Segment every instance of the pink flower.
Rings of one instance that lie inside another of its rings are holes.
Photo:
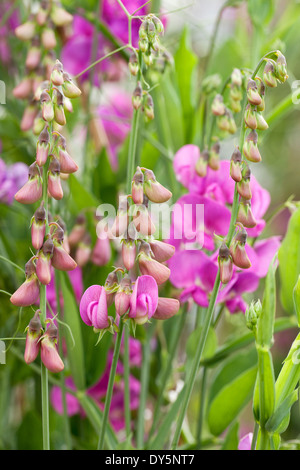
[[[137,278],[134,285],[133,292],[131,296],[130,303],[129,317],[135,320],[138,324],[142,324],[148,321],[154,314],[157,308],[158,302],[158,287],[156,282],[152,276],[144,275]]]
[[[104,287],[99,285],[92,285],[85,291],[81,299],[80,304],[80,314],[82,319],[88,326],[92,326],[97,329],[104,329],[109,328],[111,324],[108,315],[107,299],[106,295],[106,291]]]
[[[238,447],[238,450],[244,450],[248,451],[251,450],[251,446],[253,437],[253,433],[248,433],[240,439]]]

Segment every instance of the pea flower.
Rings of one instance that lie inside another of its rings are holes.
[[[130,303],[129,318],[134,319],[136,323],[143,324],[149,320],[154,315],[158,305],[158,288],[157,284],[155,280],[152,276],[146,275],[142,275],[144,276],[139,276],[135,282],[132,294],[130,299]]]
[[[104,287],[99,285],[92,285],[85,291],[81,299],[80,304],[80,314],[83,321],[89,326],[93,326],[97,330],[102,330],[110,328],[112,326],[113,320],[108,314],[107,300],[106,291]]]

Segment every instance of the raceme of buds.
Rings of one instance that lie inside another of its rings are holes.
[[[26,329],[27,331],[25,348],[24,357],[25,362],[28,364],[32,363],[38,355],[40,348],[40,339],[43,331],[40,319],[40,310],[36,310],[34,317],[30,320],[29,324]]]
[[[219,266],[220,274],[220,279],[223,284],[227,284],[231,279],[233,274],[233,264],[231,255],[229,249],[225,243],[222,243],[222,244],[219,250],[218,262]]]
[[[256,163],[260,162],[262,158],[257,145],[258,140],[258,136],[256,131],[255,130],[251,130],[245,140],[243,148],[243,152],[246,158],[250,161],[254,163]]]
[[[14,293],[9,300],[16,306],[23,307],[32,305],[32,304],[36,303],[39,298],[39,282],[36,273],[36,268],[33,259],[30,259],[25,266],[25,276],[26,278],[24,282]]]
[[[38,250],[42,247],[44,240],[46,229],[46,212],[44,206],[44,202],[42,202],[40,206],[35,212],[31,222],[31,238],[33,247],[37,250]]]
[[[58,335],[57,328],[52,320],[50,325],[41,339],[41,359],[46,368],[51,372],[56,373],[60,372],[64,369],[64,365],[62,360],[59,355],[57,349],[57,339]]]
[[[245,247],[246,242],[247,238],[247,233],[245,229],[244,230],[244,226],[235,236],[231,243],[230,247],[230,251],[232,258],[233,261],[236,266],[243,269],[247,269],[251,267],[251,263],[246,252]]]
[[[19,202],[23,204],[32,204],[38,201],[42,196],[42,180],[40,172],[39,166],[35,162],[29,166],[29,180],[25,184],[15,195],[15,199]]]
[[[252,198],[252,194],[250,186],[250,181],[251,173],[250,169],[247,165],[242,171],[242,179],[237,184],[237,190],[241,197],[245,199],[249,200]]]

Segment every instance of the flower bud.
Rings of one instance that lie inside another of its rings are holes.
[[[265,97],[264,99],[265,93],[265,86],[264,82],[260,79],[259,78],[258,85],[258,92],[261,97],[261,104],[259,105],[257,105],[257,111],[261,112],[265,110]]]
[[[276,63],[275,73],[277,78],[283,83],[288,79],[287,71],[286,67],[287,65],[285,57],[279,50],[278,52],[278,57]]]
[[[225,132],[229,132],[230,126],[228,115],[228,111],[226,108],[225,111],[224,115],[221,115],[217,116],[217,125],[220,130]]]
[[[64,126],[66,123],[66,119],[64,111],[64,99],[63,94],[56,90],[56,99],[54,105],[54,118],[56,122],[57,123],[62,126]]]
[[[144,107],[144,112],[146,117],[149,121],[154,119],[154,105],[153,100],[150,94],[147,94],[146,99],[146,101]]]
[[[16,306],[23,307],[29,306],[36,303],[39,298],[39,283],[38,279],[36,275],[36,269],[32,258],[25,264],[25,275],[26,279],[24,283],[14,292],[10,299],[11,303]]]
[[[152,21],[155,27],[156,33],[160,35],[164,33],[164,27],[162,22],[158,17],[154,16],[152,17]]]
[[[262,99],[258,91],[258,88],[255,80],[251,79],[248,80],[247,89],[247,96],[249,103],[255,106],[261,105]]]
[[[212,113],[216,116],[222,116],[225,114],[226,108],[224,104],[223,97],[222,95],[218,94],[217,94],[214,99],[212,103]]]
[[[120,198],[119,207],[117,213],[116,218],[113,225],[111,229],[111,234],[115,237],[117,237],[122,236],[127,229],[129,221],[128,210],[129,207],[128,204],[127,196],[125,196]]]
[[[50,122],[54,119],[54,110],[52,101],[50,95],[45,91],[43,91],[40,98],[42,111],[42,116],[45,121]]]
[[[60,172],[68,174],[73,173],[77,171],[78,170],[78,166],[74,160],[73,160],[69,154],[66,149],[66,142],[63,136],[60,136],[59,139],[57,146],[58,157],[60,165]]]
[[[268,60],[265,66],[263,74],[263,78],[264,82],[268,87],[273,87],[271,88],[277,87],[277,79],[275,73],[275,69],[273,61]]]
[[[169,279],[170,275],[170,269],[166,266],[151,258],[151,249],[148,243],[143,242],[140,249],[138,256],[139,269],[143,275],[149,275],[154,278],[158,285],[165,283]]]
[[[142,235],[147,236],[155,234],[156,228],[151,219],[151,217],[146,206],[144,204],[134,205],[133,220],[133,222],[137,231],[141,233]]]
[[[33,128],[34,121],[38,113],[38,108],[33,104],[31,104],[27,106],[26,107],[23,114],[21,122],[20,127],[23,132],[25,132]]]
[[[204,151],[200,153],[200,156],[196,163],[195,168],[197,174],[201,177],[205,177],[207,174],[207,167],[209,158],[209,154],[208,150],[204,150]]]
[[[16,98],[21,99],[25,99],[29,97],[29,96],[32,92],[32,82],[33,84],[32,78],[29,77],[25,77],[13,90],[13,94]]]
[[[44,165],[46,163],[48,156],[50,148],[50,136],[48,130],[48,126],[46,125],[41,133],[40,132],[39,138],[37,144],[36,158],[36,162],[40,167]]]
[[[15,29],[15,33],[18,38],[19,39],[23,41],[31,40],[34,36],[36,32],[36,26],[34,22],[32,21],[28,21],[19,26]]]
[[[64,94],[66,97],[71,99],[79,97],[81,95],[81,91],[73,82],[67,73],[64,73],[63,75],[64,81],[62,85],[62,89]]]
[[[104,287],[106,291],[107,307],[111,306],[113,302],[115,297],[115,293],[118,291],[119,287],[118,279],[117,275],[115,271],[112,271],[108,276],[105,282]]]
[[[125,268],[129,271],[133,268],[135,263],[136,257],[136,241],[130,238],[127,238],[122,241],[122,260]]]
[[[59,6],[54,3],[52,6],[51,11],[51,15],[50,15],[53,22],[56,26],[61,27],[69,25],[73,20],[73,16],[68,12],[66,10]]]
[[[74,226],[69,235],[68,240],[71,247],[76,246],[83,238],[86,231],[86,219],[84,215],[80,214],[77,218]]]
[[[238,183],[242,180],[242,169],[241,171],[242,158],[241,153],[238,148],[236,148],[233,153],[231,157],[230,164],[230,175],[233,180]]]
[[[39,25],[39,26],[43,26],[46,22],[49,12],[49,6],[47,2],[44,2],[42,1],[39,7],[39,9],[36,15],[36,20]]]
[[[98,266],[104,266],[109,262],[111,255],[111,249],[110,242],[108,237],[104,238],[103,239],[102,237],[97,239],[95,246],[92,252],[91,259],[92,263]]]
[[[260,300],[255,301],[252,301],[250,305],[247,309],[245,313],[246,325],[248,329],[252,331],[256,330],[256,327],[257,323],[262,311],[262,306]]]
[[[237,217],[237,222],[240,222],[244,227],[249,228],[254,228],[257,224],[257,223],[254,217],[251,209],[251,205],[250,201],[245,199],[241,198]]]
[[[217,141],[212,147],[209,153],[208,165],[212,170],[217,171],[219,170],[220,164],[220,156],[219,158],[220,150],[220,145]]]
[[[143,203],[144,195],[144,186],[143,188],[144,180],[144,176],[139,166],[137,169],[133,177],[132,184],[132,189],[131,193],[133,201],[136,204],[141,204]]]
[[[48,285],[51,281],[51,259],[53,254],[54,248],[54,244],[51,238],[48,238],[45,242],[42,248],[39,252],[37,262],[36,269],[36,273],[39,280],[43,285]]]
[[[249,104],[246,107],[244,118],[244,120],[247,126],[252,129],[256,129],[257,127],[257,114],[253,107]]]
[[[57,44],[55,35],[54,30],[48,27],[45,27],[42,32],[41,35],[41,40],[43,45],[46,50],[51,50],[55,49],[56,45]]]
[[[150,201],[156,203],[163,203],[168,201],[172,197],[172,193],[166,188],[159,183],[156,179],[154,174],[152,170],[146,169],[144,173],[144,179],[145,177],[144,186],[144,190],[145,194]]]
[[[241,69],[235,68],[234,69],[231,75],[231,83],[236,86],[239,87],[243,86],[242,85],[242,74],[240,70]]]
[[[76,249],[75,259],[78,265],[78,266],[82,267],[86,265],[90,259],[91,253],[92,253],[91,246],[91,240],[89,234],[86,234],[83,239],[83,240],[79,242],[77,250]]]
[[[38,166],[35,161],[29,168],[29,179],[25,184],[15,195],[15,199],[19,202],[25,204],[31,204],[37,202],[42,196],[42,179],[40,175],[40,171]]]
[[[76,268],[78,264],[74,260],[65,249],[63,244],[64,242],[64,232],[62,228],[58,225],[52,235],[53,247],[53,254],[51,259],[51,263],[54,268],[59,270],[66,271],[70,271]]]
[[[261,113],[257,112],[256,114],[257,122],[257,130],[267,130],[269,126],[268,125]]]
[[[38,355],[40,348],[40,339],[42,332],[42,327],[40,319],[40,310],[36,310],[34,317],[30,320],[29,324],[26,329],[27,329],[26,343],[25,346],[24,359],[27,364],[31,363],[35,360]]]
[[[130,56],[129,61],[129,65],[128,63],[129,69],[129,70],[132,76],[136,76],[138,73],[139,69],[139,65],[138,60],[137,53],[133,52]]]
[[[140,51],[144,53],[148,50],[149,46],[149,42],[147,38],[143,39],[140,39],[138,43],[139,49]]]
[[[251,171],[247,164],[247,166],[242,170],[242,180],[237,183],[237,190],[241,197],[245,199],[249,200],[252,198],[252,194],[250,186]]]
[[[48,193],[50,197],[52,197],[57,200],[61,200],[63,197],[63,192],[61,184],[60,175],[60,164],[57,158],[52,155],[51,160],[49,165],[48,176]]]
[[[142,98],[143,92],[141,84],[141,82],[137,82],[137,85],[133,93],[132,99],[132,103],[135,110],[138,110],[140,107],[142,103]]]
[[[47,329],[46,332],[43,336],[41,342],[41,359],[46,368],[50,371],[55,373],[61,372],[64,368],[63,362],[58,353],[56,344],[58,335],[56,327],[52,321],[51,324]]]
[[[125,276],[122,280],[118,291],[115,296],[115,304],[116,312],[119,316],[123,316],[128,310],[130,306],[130,299],[132,291],[131,286],[131,281],[129,277],[130,276]]]
[[[168,260],[174,255],[175,251],[175,247],[172,245],[162,241],[156,240],[149,240],[149,244],[153,255],[155,260],[162,263]]]
[[[143,53],[143,57],[145,65],[148,67],[150,67],[153,63],[153,56],[150,51],[147,51]],[[151,119],[153,119],[152,117]]]
[[[234,86],[236,85],[231,84],[230,89],[230,98],[231,102],[238,103],[242,100],[243,96],[242,91],[240,88],[241,87]]]
[[[229,249],[225,243],[222,243],[222,244],[219,250],[218,262],[220,271],[220,279],[223,284],[227,284],[231,279],[233,274],[233,265],[232,260]]]
[[[248,135],[244,143],[243,150],[243,152],[248,161],[254,162],[260,162],[262,158],[261,157],[257,144],[258,138],[257,132],[255,130],[251,130],[251,131]]]
[[[33,247],[37,250],[41,250],[40,249],[43,245],[45,235],[46,227],[46,212],[44,208],[44,202],[42,202],[39,208],[35,211],[32,222],[31,227],[31,238]]]
[[[33,40],[33,43],[31,47],[28,51],[25,64],[27,68],[27,69],[32,70],[36,69],[39,65],[41,60],[41,50],[38,38],[37,40]]]
[[[139,31],[139,38],[142,39],[146,39],[148,36],[148,32],[149,20],[147,19],[145,19],[140,26]]]
[[[234,264],[238,267],[243,269],[247,269],[251,267],[251,263],[249,259],[245,249],[245,245],[247,240],[247,233],[244,227],[235,235],[235,236],[230,246],[230,251],[232,258]]]
[[[158,303],[157,308],[153,316],[154,319],[161,320],[165,320],[173,317],[178,312],[180,307],[180,303],[177,299],[169,298],[165,298],[159,297],[158,299]]]

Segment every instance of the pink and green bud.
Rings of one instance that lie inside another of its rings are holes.
[[[256,129],[258,124],[257,123],[257,113],[255,109],[249,104],[246,107],[245,113],[244,116],[244,120],[247,126],[252,129]]]
[[[66,271],[70,271],[76,268],[78,264],[74,260],[64,248],[64,231],[59,225],[55,230],[52,235],[53,247],[53,254],[51,259],[51,263],[53,267],[59,270]]]
[[[172,245],[162,241],[156,240],[150,240],[149,243],[151,250],[155,260],[161,263],[168,261],[174,254],[175,252],[175,247]]]
[[[43,331],[40,319],[40,310],[36,310],[34,317],[30,321],[27,327],[27,332],[25,348],[24,357],[25,362],[28,364],[32,363],[37,357],[40,350],[40,339]]]
[[[247,200],[249,200],[252,198],[252,194],[250,186],[251,173],[250,169],[247,165],[242,171],[242,180],[237,183],[237,190],[241,197]]]
[[[36,275],[36,269],[32,258],[25,264],[25,277],[26,277],[25,281],[13,294],[10,299],[11,303],[16,306],[23,307],[29,306],[34,304],[38,301],[39,297],[39,283],[38,279]]]
[[[218,116],[217,117],[217,125],[220,130],[225,132],[229,132],[230,126],[228,115],[228,111],[226,108],[224,115]]]
[[[260,79],[258,81],[258,90],[259,94],[261,97],[261,104],[257,106],[257,111],[262,112],[265,110],[265,97],[264,99],[265,93],[265,86],[264,82]]]
[[[154,23],[155,29],[157,34],[160,35],[164,33],[164,27],[162,22],[158,17],[154,16],[152,18],[153,25]]]
[[[20,25],[15,29],[15,33],[18,39],[24,41],[32,40],[36,33],[36,25],[34,21],[28,21]]]
[[[79,97],[81,94],[81,90],[76,86],[67,73],[64,73],[63,75],[64,81],[62,85],[62,89],[64,94],[66,97],[71,99]]]
[[[62,360],[59,355],[57,349],[57,341],[58,335],[57,328],[52,321],[50,325],[47,329],[41,340],[41,359],[45,367],[51,372],[56,373],[60,372],[64,369],[64,365]]]
[[[63,192],[61,184],[60,173],[60,164],[58,159],[52,155],[51,154],[51,158],[49,166],[48,175],[48,195],[53,198],[57,200],[61,200],[63,197]]]
[[[26,65],[27,69],[32,70],[36,69],[39,65],[41,60],[41,50],[39,42],[39,40],[35,41],[34,39],[32,46],[29,50],[27,54],[25,65]]]
[[[241,88],[236,86],[236,85],[231,84],[230,89],[230,98],[231,102],[238,103],[242,100],[243,96]]]
[[[234,265],[242,269],[247,269],[251,267],[251,263],[246,252],[245,245],[246,245],[247,237],[247,233],[244,227],[235,235],[235,236],[230,246],[230,251]]]
[[[39,26],[43,26],[45,24],[48,17],[49,11],[49,5],[47,1],[41,1],[40,4],[39,9],[36,15],[36,20],[39,25]]]
[[[143,203],[144,195],[144,175],[139,166],[137,169],[133,177],[132,184],[132,189],[131,193],[133,201],[136,204],[141,204]]]
[[[208,150],[204,150],[204,151],[200,153],[200,156],[196,163],[195,168],[197,175],[201,177],[206,177],[207,173],[207,169],[209,158],[209,154]]]
[[[119,288],[119,284],[117,275],[115,271],[112,271],[107,277],[107,278],[104,285],[106,292],[107,305],[108,307],[112,305],[114,301],[115,295]]]
[[[128,63],[130,73],[132,76],[136,76],[138,74],[139,68],[138,57],[136,52],[133,52],[130,56],[129,61],[129,65]]]
[[[287,69],[287,65],[285,57],[279,50],[277,54],[278,56],[276,63],[275,72],[277,78],[283,83],[288,79]]]
[[[258,91],[258,89],[256,81],[252,79],[249,79],[247,86],[247,97],[250,104],[254,106],[258,106],[261,104],[262,100],[262,99]]]
[[[227,284],[232,279],[233,271],[233,264],[229,248],[227,246],[224,242],[220,247],[219,252],[218,261],[220,273],[220,279],[222,283],[223,284]]]
[[[217,94],[214,99],[212,103],[212,113],[216,116],[222,116],[225,114],[226,110],[223,99],[223,96],[219,94]]]
[[[69,245],[72,247],[76,246],[83,238],[86,232],[86,219],[84,215],[80,214],[77,218],[75,224],[70,233],[68,237]]]
[[[257,130],[263,130],[261,131],[267,130],[269,126],[268,125],[264,118],[260,112],[257,112],[256,116],[257,120]]]
[[[250,161],[256,163],[260,162],[262,159],[257,145],[258,139],[258,135],[256,131],[252,130],[248,135],[244,143],[243,150],[243,152],[246,158]]]
[[[154,318],[158,320],[166,320],[170,318],[171,318],[178,313],[180,307],[180,303],[177,299],[169,298],[165,298],[159,297],[158,299],[158,303],[157,308],[153,317]]]
[[[150,94],[147,94],[145,102],[144,109],[145,116],[148,121],[150,121],[154,119],[154,105],[153,100]]]
[[[40,167],[44,165],[45,165],[46,162],[49,154],[50,146],[50,136],[48,130],[48,125],[46,125],[41,133],[40,132],[39,138],[37,144],[36,158],[36,162]]]
[[[59,136],[59,141],[57,145],[57,149],[58,157],[60,165],[60,171],[63,173],[69,174],[74,173],[78,170],[78,166],[68,153],[66,149],[66,142],[64,137],[63,136]]]
[[[53,22],[57,27],[61,27],[66,26],[72,23],[73,19],[73,16],[63,8],[55,4],[53,4],[51,9],[51,13],[50,15]]]
[[[144,204],[138,204],[140,205],[135,205],[133,209],[133,222],[137,231],[138,232],[145,236],[149,236],[154,234],[156,230],[156,228],[152,220],[147,208]]]
[[[156,203],[163,203],[168,201],[172,197],[172,193],[166,188],[157,181],[155,176],[152,170],[146,169],[144,173],[144,190],[145,194],[150,201]]]
[[[49,122],[53,121],[54,117],[54,109],[52,101],[50,95],[45,91],[44,90],[41,94],[40,100],[41,102],[42,116],[45,121]]]
[[[130,306],[130,301],[132,290],[131,285],[131,281],[129,277],[130,276],[125,276],[122,280],[118,291],[115,296],[115,307],[117,315],[122,316],[127,312]]]
[[[115,237],[119,237],[123,235],[127,230],[129,222],[129,218],[128,211],[129,208],[127,196],[124,196],[120,198],[119,207],[117,213],[116,218],[111,229],[111,234]]]
[[[89,261],[92,253],[91,244],[91,240],[89,234],[86,233],[82,241],[79,242],[75,255],[75,259],[78,265],[78,266],[82,267],[86,265]]]
[[[143,38],[145,39],[140,39],[138,43],[139,49],[140,51],[144,53],[148,50],[149,46],[149,42],[147,38]]]
[[[209,153],[208,165],[212,170],[217,171],[219,170],[220,166],[220,145],[217,141],[212,147]]]
[[[43,285],[48,285],[51,281],[51,259],[53,255],[54,248],[54,244],[51,238],[48,238],[45,242],[41,250],[39,251],[36,266],[36,273],[39,280]]]
[[[43,45],[46,50],[52,50],[56,48],[57,43],[55,35],[54,30],[49,27],[45,27],[42,32],[41,35],[41,40]]]
[[[242,74],[240,70],[241,69],[235,68],[232,73],[231,76],[231,83],[236,86],[239,87],[243,86],[242,85],[243,80],[242,79]]]
[[[240,222],[244,227],[249,228],[253,228],[257,225],[257,221],[255,219],[251,209],[251,205],[250,201],[245,199],[241,198],[237,217],[237,222]]]
[[[230,164],[230,175],[233,180],[238,183],[242,180],[242,158],[241,153],[238,148],[236,148],[233,153],[231,157]]]
[[[145,52],[144,51],[143,56],[144,62],[147,67],[150,67],[153,63],[153,56],[149,50]],[[150,109],[152,110],[151,115],[152,116],[153,114],[153,117],[149,117],[150,121],[151,120],[154,118],[153,107],[153,105]]]
[[[32,204],[38,201],[42,196],[42,179],[40,175],[40,171],[38,166],[35,161],[29,168],[29,179],[25,184],[15,195],[15,199],[19,202],[23,204]]]
[[[231,111],[228,111],[228,132],[231,134],[235,134],[237,130],[237,128],[235,120]]]
[[[169,279],[170,275],[170,270],[168,267],[152,258],[151,255],[151,249],[149,243],[142,243],[138,256],[139,269],[143,275],[148,275],[153,277],[158,285],[165,283]]]
[[[271,88],[277,87],[277,80],[275,72],[274,61],[272,61],[268,60],[265,66],[263,74],[263,78],[264,82],[268,87],[273,87]]]
[[[136,243],[134,239],[128,238],[129,239],[124,239],[122,242],[122,260],[125,268],[129,271],[134,267],[136,259]]]
[[[37,250],[40,250],[43,245],[44,241],[45,234],[46,228],[46,212],[44,208],[44,202],[42,202],[39,208],[36,210],[32,219],[31,230],[31,238],[33,247]]]
[[[111,249],[110,242],[108,237],[101,237],[97,239],[97,240],[91,255],[91,259],[92,263],[98,266],[105,266],[109,261],[111,257]]]
[[[25,99],[29,97],[29,96],[32,92],[32,88],[33,82],[32,78],[28,77],[25,77],[13,90],[13,96],[19,99]]]
[[[23,114],[21,122],[20,127],[23,132],[25,132],[31,129],[32,129],[35,119],[38,113],[38,109],[36,105],[35,104],[31,104],[27,106],[26,107]]]
[[[143,92],[141,84],[141,82],[137,82],[137,85],[133,93],[132,98],[132,103],[135,110],[137,110],[141,107],[142,101]]]
[[[135,282],[132,294],[130,300],[130,308],[129,312],[128,317],[134,320],[136,323],[141,325],[144,324],[150,320],[156,312],[158,304],[158,287],[156,282],[154,278],[150,275],[144,275],[137,278]]]

